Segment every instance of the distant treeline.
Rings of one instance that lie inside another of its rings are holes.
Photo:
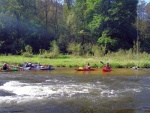
[[[34,54],[40,54],[44,53],[53,52],[53,54],[60,54],[58,53],[67,54],[65,53],[79,55],[89,54],[94,55],[99,54],[99,51],[104,54],[121,49],[127,50],[131,49],[136,52],[138,46],[140,51],[145,51],[150,52],[149,48],[150,46],[150,3],[147,4],[141,0],[139,4],[137,0],[63,0],[65,1],[59,0],[0,0],[0,54],[23,54],[24,52],[28,52]]]

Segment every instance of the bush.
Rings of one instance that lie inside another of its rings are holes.
[[[55,40],[49,45],[53,46],[50,48],[49,58],[57,58],[55,57],[59,56],[60,53],[58,45],[57,45]]]
[[[40,54],[40,57],[43,58],[49,58],[49,54],[46,50],[44,53]]]
[[[24,52],[23,51],[22,56],[27,57],[33,57],[32,48],[30,45],[26,45],[25,48],[26,52]]]
[[[30,45],[26,45],[25,48],[26,52],[31,53],[29,54],[33,54],[32,51],[32,47]]]
[[[28,52],[24,52],[22,55],[22,56],[27,57],[33,57],[33,54],[31,54]]]
[[[56,41],[53,41],[51,44],[51,46],[50,51],[47,51],[43,49],[38,50],[40,51],[40,56],[43,58],[55,58],[60,55],[59,48],[56,43]]]
[[[123,66],[126,68],[130,68],[135,66],[137,64],[133,63],[127,63],[127,64]]]
[[[80,55],[81,48],[81,44],[77,44],[73,42],[74,43],[71,43],[69,44],[67,49],[68,51],[69,52],[73,54],[74,55]]]
[[[94,56],[98,57],[99,56],[104,56],[105,54],[105,47],[96,45],[97,46],[93,45],[92,48],[92,50],[94,54]]]
[[[39,49],[39,54],[43,54],[47,51],[45,49]]]
[[[150,68],[150,64],[149,63],[145,63],[141,65],[141,68]]]
[[[115,68],[123,68],[123,66],[121,64],[117,63],[112,63],[111,66]]]

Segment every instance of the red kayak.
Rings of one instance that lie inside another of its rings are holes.
[[[89,68],[91,69],[83,68],[77,68],[74,70],[81,71],[97,71],[99,69],[97,68]]]
[[[112,71],[112,68],[110,67],[104,66],[102,69],[103,72],[108,72]]]

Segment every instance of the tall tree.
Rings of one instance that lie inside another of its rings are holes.
[[[89,17],[91,18],[89,22],[88,20],[88,24],[90,28],[92,31],[93,35],[97,36],[97,38],[101,38],[102,34],[107,34],[106,36],[110,37],[113,39],[114,39],[118,40],[118,44],[115,46],[118,48],[130,48],[133,44],[133,40],[135,40],[136,36],[136,30],[133,26],[133,23],[135,23],[136,17],[136,12],[137,0],[133,1],[129,0],[92,0],[94,1],[88,0],[88,3],[90,7],[87,7],[87,15],[88,19]],[[92,3],[93,5],[93,6],[91,5]]]
[[[19,40],[21,33],[20,34],[21,22],[21,16],[23,13],[22,11],[21,13],[22,7],[18,2],[18,0],[1,0],[1,4],[3,4],[3,6],[1,6],[1,8],[4,14],[9,14],[10,17],[9,17],[11,25],[10,27],[12,27],[13,24],[14,30],[13,28],[9,28],[12,30],[11,33],[12,34],[8,34],[7,32],[7,37],[6,37],[8,40],[4,42],[7,43],[10,41],[14,42],[14,41],[11,40],[15,40],[14,49],[17,50],[18,47],[19,49]],[[12,23],[12,19],[14,22],[15,23]],[[7,50],[5,49],[6,52],[10,50]],[[6,20],[5,22],[7,23]],[[6,27],[8,27],[7,25]],[[8,49],[10,49],[9,47]],[[14,38],[11,38],[12,37]]]
[[[149,34],[150,28],[150,15],[149,17],[150,13],[150,3],[146,4],[146,3],[145,1],[141,1],[138,6],[138,16],[137,25],[139,32],[138,31],[140,41],[141,43],[141,50],[144,51],[150,52],[149,45],[150,47],[150,32]]]

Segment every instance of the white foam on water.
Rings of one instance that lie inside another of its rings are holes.
[[[102,97],[106,97],[104,96],[109,97],[117,97],[118,96],[117,93],[116,94],[114,90],[103,90],[101,93]]]
[[[46,83],[24,83],[17,81],[8,81],[10,82],[6,82],[4,85],[0,86],[0,90],[2,90],[6,92],[12,93],[14,95],[6,96],[0,96],[0,105],[10,104],[17,104],[30,102],[34,101],[38,101],[41,102],[42,100],[53,99],[57,99],[65,97],[70,98],[74,97],[72,96],[80,95],[85,96],[88,94],[89,97],[90,95],[90,98],[95,99],[101,97],[101,98],[106,97],[113,97],[111,98],[117,97],[121,94],[128,92],[140,92],[140,89],[130,89],[124,88],[126,89],[121,89],[117,90],[111,89],[107,86],[103,84],[97,83],[99,84],[89,83],[77,83],[79,84],[71,83],[65,83],[61,84],[54,83],[56,84]],[[49,80],[45,81],[48,82]]]
[[[2,103],[3,99],[5,101],[6,99],[11,101],[12,100],[15,98],[19,101],[23,100],[24,97],[26,101],[27,98],[36,98],[40,97],[43,98],[47,98],[47,97],[51,98],[51,96],[59,96],[57,95],[61,96],[68,95],[68,97],[72,97],[71,96],[76,94],[79,93],[89,93],[90,86],[77,85],[71,84],[62,85],[58,84],[59,85],[55,84],[54,85],[46,84],[46,85],[42,83],[22,83],[18,81],[10,81],[6,83],[2,86],[0,86],[0,90],[5,90],[3,91],[8,92],[13,94],[12,96],[8,96],[6,97],[8,98],[4,98],[7,96],[1,96],[0,95],[1,101]],[[17,99],[19,98],[20,98],[19,100]]]
[[[42,102],[40,101],[44,98],[39,97],[27,96],[24,97],[20,96],[6,96],[4,97],[0,97],[0,106],[2,107],[6,107],[7,106],[8,107],[12,105],[14,106],[17,105],[25,105],[29,103],[33,103],[31,102],[36,103]]]
[[[17,81],[11,81],[6,83],[2,86],[0,86],[0,89],[3,90],[13,93],[19,96],[47,96],[47,94],[53,94],[57,92],[55,91],[53,91],[51,86],[43,85],[40,83],[21,83]]]
[[[101,94],[102,97],[112,97],[115,98],[113,97],[123,96],[127,93],[134,94],[132,93],[137,93],[141,92],[141,89],[139,88],[127,88],[123,89],[115,90],[111,89],[107,89],[102,91]]]

